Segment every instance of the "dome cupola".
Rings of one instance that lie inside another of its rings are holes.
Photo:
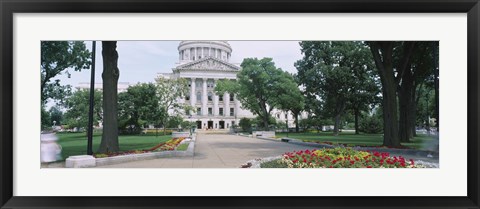
[[[231,56],[232,50],[230,44],[226,41],[181,41],[178,47],[179,55],[179,59],[180,63],[185,63],[205,58],[211,57],[222,60],[228,62]]]

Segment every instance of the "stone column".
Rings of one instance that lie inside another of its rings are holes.
[[[219,114],[219,106],[218,108],[219,99],[215,92],[213,94],[213,112],[214,116],[220,115]],[[218,79],[214,79],[214,87],[215,87],[218,81]]]
[[[196,100],[196,95],[195,91],[196,83],[196,78],[191,78],[191,86],[190,99],[190,103],[192,107],[196,110],[195,106]]]
[[[238,99],[237,101],[237,95],[234,95],[234,105],[235,103],[234,111],[235,111],[234,115],[238,117],[235,118],[238,119],[239,115],[238,115],[240,108],[240,103]],[[238,125],[237,120],[235,120],[235,124]]]
[[[230,96],[228,92],[227,91],[224,95],[224,115],[226,116],[230,116],[230,111],[229,107],[230,109],[229,103],[230,103],[229,99],[230,101]]]
[[[206,115],[208,114],[207,103],[208,102],[207,95],[207,78],[203,78],[203,82],[202,99],[202,115]]]

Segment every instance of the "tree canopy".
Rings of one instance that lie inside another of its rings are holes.
[[[375,74],[373,73],[374,65],[370,52],[363,42],[342,41],[305,41],[300,43],[301,49],[304,57],[295,63],[298,71],[297,79],[304,88],[304,92],[308,101],[315,105],[309,107],[316,115],[329,118],[334,118],[335,124],[334,133],[338,134],[340,119],[346,113],[347,109],[352,109],[356,117],[356,128],[358,131],[358,116],[361,110],[367,109],[368,105],[374,101],[379,92],[378,86],[375,80]]]
[[[149,124],[158,125],[158,118],[161,117],[161,111],[159,107],[159,100],[156,92],[156,88],[155,84],[151,83],[140,83],[140,84],[129,86],[126,92],[119,93],[119,122],[120,127],[119,128],[130,133],[139,133],[143,125]]]
[[[90,89],[84,90],[81,89],[74,92],[71,96],[67,97],[64,106],[66,110],[64,123],[71,127],[87,128],[88,124],[89,103]],[[99,90],[95,90],[94,93],[94,115],[93,113],[94,118],[93,122],[98,122],[102,120],[103,115],[102,100],[102,92]]]
[[[269,125],[269,119],[271,112],[274,108],[282,109],[296,108],[294,102],[302,101],[301,95],[299,91],[298,86],[291,75],[279,68],[277,68],[271,58],[264,58],[260,59],[256,58],[245,58],[241,64],[242,69],[237,75],[237,81],[225,80],[219,81],[215,88],[216,93],[221,95],[227,92],[235,94],[240,102],[243,108],[247,109],[262,118],[264,128],[268,129]]]
[[[59,79],[53,80],[57,75],[66,74],[69,78],[71,74],[69,70],[80,71],[84,69],[89,69],[91,64],[91,53],[87,50],[83,41],[41,41],[41,98],[42,104],[46,103],[47,99],[62,100],[69,92],[70,94],[71,86],[62,86]]]

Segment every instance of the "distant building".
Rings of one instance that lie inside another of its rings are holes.
[[[118,82],[117,89],[119,93],[127,91],[127,90],[130,85],[130,83],[128,82]],[[88,82],[81,82],[75,87],[78,89],[90,89],[90,83]],[[99,89],[99,90],[103,89],[103,83],[94,83],[94,89]]]

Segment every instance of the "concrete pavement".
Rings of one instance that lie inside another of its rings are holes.
[[[313,147],[292,144],[254,138],[223,134],[198,134],[195,146],[195,153],[193,157],[162,158],[151,160],[138,161],[98,167],[96,168],[238,168],[243,164],[252,159],[276,156],[296,150],[313,149]]]

